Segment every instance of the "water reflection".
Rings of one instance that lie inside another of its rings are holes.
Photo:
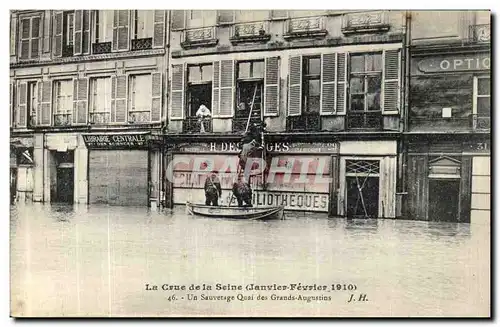
[[[409,310],[425,315],[439,315],[449,313],[472,315],[489,297],[484,295],[489,289],[488,266],[489,226],[419,221],[327,218],[326,214],[287,212],[286,220],[268,221],[240,221],[187,216],[183,206],[164,212],[157,212],[144,208],[100,206],[67,206],[34,204],[11,206],[11,274],[13,303],[18,303],[15,309],[24,314],[73,316],[85,313],[99,316],[197,314],[230,314],[237,315],[274,313],[280,316],[301,313],[329,315],[348,313],[360,315],[369,309],[382,315]],[[336,297],[337,302],[309,305],[299,302],[230,303],[224,306],[206,302],[167,302],[164,292],[144,293],[144,283],[213,284],[222,282],[237,284],[310,283],[330,284],[334,282],[354,283],[374,300],[364,306],[347,306]]]

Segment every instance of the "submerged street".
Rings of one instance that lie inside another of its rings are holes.
[[[397,220],[349,220],[310,213],[286,213],[286,219],[279,221],[239,221],[193,217],[186,214],[183,205],[165,213],[131,207],[42,205],[37,203],[11,205],[11,314],[21,316],[298,316],[469,316],[488,315],[490,296],[490,225],[445,223]],[[192,285],[212,285],[212,290],[182,291],[175,285]],[[330,290],[332,284],[355,285],[356,290]],[[328,290],[296,289],[308,285],[328,285]],[[275,285],[296,285],[294,290],[277,290]],[[289,300],[299,295],[315,297],[308,300]],[[255,286],[271,285],[273,290],[256,290]],[[268,296],[268,300],[257,300],[258,294]],[[352,294],[361,301],[349,302]],[[159,291],[146,290],[157,284]]]

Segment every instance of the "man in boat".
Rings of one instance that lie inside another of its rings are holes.
[[[206,200],[205,204],[208,205],[214,206],[218,206],[218,199],[222,194],[221,185],[216,173],[218,172],[214,171],[213,171],[207,176],[204,187]]]
[[[252,190],[249,182],[242,181],[244,180],[240,178],[237,182],[233,183],[232,191],[237,200],[238,206],[241,207],[245,206],[246,207],[252,207]]]

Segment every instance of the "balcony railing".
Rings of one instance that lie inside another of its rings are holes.
[[[73,56],[74,52],[73,51],[73,45],[63,45],[62,50],[62,56],[65,57]]]
[[[131,49],[132,51],[141,50],[145,50],[152,49],[152,38],[142,38],[140,39],[133,39],[131,45]]]
[[[94,54],[98,54],[111,53],[112,46],[112,42],[99,42],[97,43],[93,43],[92,46],[92,53]]]
[[[233,26],[232,36],[231,36],[230,40],[232,43],[247,42],[263,42],[267,41],[272,37],[269,33],[268,21],[258,21],[260,22],[243,23],[237,24]]]
[[[321,118],[319,113],[304,113],[299,116],[291,116],[287,117],[287,131],[321,131]]]
[[[232,121],[232,131],[235,133],[243,133],[246,131],[247,121],[248,123],[248,118],[234,118]],[[261,121],[260,117],[253,117],[251,118],[250,119],[250,125],[254,123],[261,123]]]
[[[140,111],[129,111],[128,116],[128,122],[131,123],[146,123],[151,122],[151,111],[149,110],[142,110]]]
[[[291,38],[302,37],[323,37],[328,33],[324,27],[324,17],[320,16],[316,16],[314,17],[310,17],[290,19],[288,22],[288,30],[286,35],[284,35],[285,39]]]
[[[212,131],[212,119],[210,118],[206,118],[202,120],[201,120],[197,117],[187,117],[183,122],[183,132],[186,133],[202,133],[202,130],[201,123],[203,123],[205,133],[211,133]]]
[[[347,118],[347,129],[382,129],[382,116],[380,112],[359,112],[361,113],[349,112]]]
[[[470,41],[475,42],[490,42],[491,40],[491,25],[489,24],[482,24],[478,25],[471,25],[469,28],[469,37]]]
[[[91,112],[89,115],[89,122],[92,124],[106,124],[110,122],[111,121],[110,116],[110,112]]]
[[[217,45],[218,41],[216,37],[216,31],[215,26],[210,27],[185,30],[183,36],[183,41],[180,45],[184,48],[189,48],[207,46],[212,46]]]
[[[373,12],[350,13],[343,15],[342,20],[342,31],[344,34],[360,32],[372,32],[387,31],[390,27],[387,16],[386,12],[382,11],[375,11]]]
[[[70,113],[65,113],[63,114],[54,114],[54,126],[68,126],[72,124],[72,114]]]

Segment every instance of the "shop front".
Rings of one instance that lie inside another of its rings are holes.
[[[250,182],[253,192],[253,206],[267,206],[284,205],[287,210],[323,212],[335,215],[337,211],[335,199],[337,184],[338,143],[331,143],[270,142],[266,144],[266,157],[264,161],[258,160],[247,166],[251,175]],[[171,197],[170,204],[185,204],[186,202],[205,203],[204,184],[208,173],[215,170],[221,182],[222,190],[222,205],[229,205],[232,195],[232,185],[237,177],[238,155],[239,150],[237,142],[211,142],[207,143],[178,144],[173,147],[169,156],[170,162],[166,163],[165,183],[169,186],[167,196]],[[236,199],[231,203],[236,206]],[[260,169],[265,165],[266,169]]]
[[[10,140],[10,179],[11,199],[20,202],[31,201],[33,197],[33,170],[34,166],[33,151],[33,137],[12,137]]]
[[[157,203],[159,196],[158,186],[159,174],[160,151],[151,147],[151,136],[149,132],[135,133],[82,134],[83,139],[88,150],[88,203],[127,206],[150,206],[150,199]]]

